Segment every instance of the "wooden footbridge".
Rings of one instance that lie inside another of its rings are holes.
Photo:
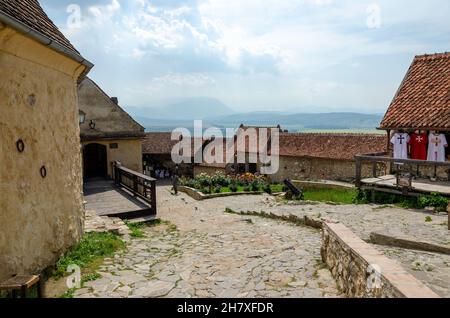
[[[157,215],[156,192],[156,180],[145,175],[123,167],[117,161],[114,165],[114,180],[96,179],[90,180],[84,184],[84,194],[86,205],[86,209],[94,211],[99,215],[104,216],[118,217],[123,219],[132,220],[148,221],[154,219]]]

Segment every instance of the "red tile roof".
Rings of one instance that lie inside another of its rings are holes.
[[[438,130],[450,130],[450,53],[416,56],[407,74],[385,116],[381,124],[381,128],[386,129],[411,129]]]
[[[154,155],[170,155],[173,148],[179,141],[171,141],[172,133],[170,132],[151,132],[146,134],[146,136],[142,144],[143,154]],[[204,141],[200,138],[191,138],[191,143],[192,157],[196,154],[195,140],[200,139],[203,146]]]
[[[265,152],[267,147],[270,142],[271,134],[273,129],[279,130],[281,132],[282,130],[280,126],[249,126],[241,125],[238,130],[236,134],[235,149],[240,152],[252,153],[256,153]],[[250,143],[250,139],[248,136],[242,137],[242,135],[248,132],[249,133],[249,129],[253,129],[256,135],[256,144]],[[267,137],[267,141],[264,145],[260,145],[260,132],[262,129],[266,129]],[[270,147],[267,152],[270,153]],[[241,136],[241,138],[238,137]]]
[[[0,0],[0,11],[6,14],[12,18],[47,37],[48,38],[60,44],[66,48],[78,54],[79,53],[70,42],[59,30],[46,14],[37,0]]]
[[[355,134],[311,133],[281,133],[279,142],[280,144],[280,156],[301,157],[346,160],[353,160],[356,155],[381,152],[386,151],[386,136],[373,134]]]

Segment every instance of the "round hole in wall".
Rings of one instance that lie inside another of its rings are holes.
[[[47,176],[47,170],[45,166],[42,166],[40,169],[40,174],[42,178],[46,178]]]
[[[30,94],[27,99],[28,104],[33,107],[34,105],[35,107],[36,101],[37,99],[35,94]]]
[[[25,148],[25,145],[22,139],[19,139],[16,143],[17,150],[21,153],[24,152]]]

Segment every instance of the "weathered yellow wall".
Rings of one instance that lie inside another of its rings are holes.
[[[10,28],[0,26],[0,280],[15,274],[38,272],[55,262],[59,256],[80,239],[83,231],[82,181],[76,80],[85,67],[26,37]],[[19,153],[16,148],[16,142],[19,138],[25,142],[25,152]],[[40,169],[45,164],[48,174],[44,180],[40,174]]]
[[[124,167],[131,169],[140,173],[144,172],[143,171],[142,156],[142,139],[135,139],[133,140],[106,140],[108,141],[101,140],[97,141],[83,142],[83,146],[94,143],[105,145],[107,148],[108,174],[109,177],[112,177],[112,164],[115,160],[121,162]],[[118,149],[110,149],[109,145],[113,143],[118,143]]]

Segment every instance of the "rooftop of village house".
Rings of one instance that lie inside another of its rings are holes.
[[[302,157],[345,160],[353,160],[355,156],[361,154],[385,151],[386,143],[386,137],[382,135],[372,134],[329,133],[281,133],[279,143],[281,156]]]
[[[180,142],[179,140],[172,140],[172,132],[147,132],[143,141],[142,146],[142,153],[145,155],[170,155],[174,146]],[[192,158],[195,154],[198,147],[202,148],[206,140],[202,138],[190,137],[191,141]]]
[[[381,124],[380,128],[385,129],[413,129],[436,130],[450,130],[450,52],[437,54],[416,56],[384,118]]]

